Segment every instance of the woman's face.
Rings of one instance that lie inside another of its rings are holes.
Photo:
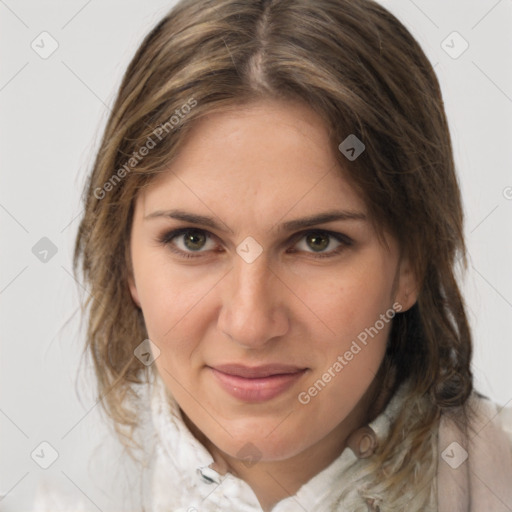
[[[387,236],[388,247],[382,246],[367,216],[365,205],[342,175],[330,145],[327,130],[319,116],[303,104],[265,101],[205,117],[196,125],[168,172],[158,177],[137,197],[131,236],[133,272],[130,287],[134,301],[141,307],[150,339],[161,351],[154,364],[190,422],[226,455],[241,459],[252,449],[265,461],[288,459],[342,432],[349,416],[358,406],[373,380],[382,361],[394,311],[405,310],[415,301],[413,279],[407,263],[400,262],[396,241]]]

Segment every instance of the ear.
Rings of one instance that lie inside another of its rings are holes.
[[[394,302],[396,305],[396,312],[404,312],[411,308],[417,301],[419,285],[416,274],[410,262],[407,258],[401,258],[397,271],[394,290]]]
[[[127,281],[132,299],[136,305],[140,308],[141,308],[140,302],[137,289],[135,282],[135,280],[132,272],[130,271]]]

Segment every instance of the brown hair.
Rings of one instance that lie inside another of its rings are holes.
[[[409,379],[407,414],[401,412],[387,444],[377,452],[376,467],[383,468],[407,437],[411,451],[392,477],[384,469],[376,477],[383,488],[401,482],[393,494],[399,494],[410,475],[410,463],[418,457],[428,457],[427,433],[432,431],[442,411],[455,410],[464,405],[472,390],[470,333],[462,299],[455,276],[456,261],[465,262],[461,200],[455,172],[451,143],[440,88],[431,64],[408,30],[388,11],[372,0],[183,0],[147,35],[126,71],[87,184],[84,216],[80,225],[75,247],[75,272],[81,271],[91,293],[84,305],[88,312],[87,344],[93,358],[103,404],[121,434],[136,427],[134,384],[146,382],[146,369],[134,355],[134,350],[147,336],[142,315],[131,299],[127,283],[130,270],[129,242],[135,194],[157,173],[165,172],[197,118],[206,114],[264,98],[293,99],[304,102],[321,115],[329,128],[334,149],[350,134],[356,135],[366,146],[365,152],[352,162],[336,149],[340,166],[365,200],[372,219],[380,230],[387,229],[397,238],[403,251],[413,264],[421,287],[416,305],[394,318],[387,353],[377,377],[390,394]],[[149,139],[156,144],[141,158],[142,146],[150,147]]]

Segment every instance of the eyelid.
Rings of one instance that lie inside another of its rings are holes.
[[[348,236],[342,233],[336,231],[332,231],[324,228],[308,228],[292,235],[289,240],[295,242],[299,240],[305,236],[312,233],[320,233],[328,235],[332,237],[336,240],[347,245],[351,245],[354,241]]]
[[[217,238],[216,236],[207,230],[201,228],[193,227],[186,227],[180,228],[172,229],[163,233],[164,234],[157,238],[163,243],[170,243],[171,240],[180,236],[190,231],[198,231],[205,234],[209,238]]]

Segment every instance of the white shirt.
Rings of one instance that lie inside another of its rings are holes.
[[[208,466],[214,462],[212,456],[190,431],[184,422],[178,404],[170,397],[161,378],[157,374],[153,384],[147,387],[146,403],[150,403],[146,425],[142,435],[150,460],[148,467],[142,471],[140,503],[110,508],[101,508],[102,512],[142,510],[143,505],[145,512],[262,512],[261,506],[249,485],[230,473],[222,475]],[[481,434],[476,437],[475,445],[467,446],[469,455],[467,464],[454,469],[447,464],[441,453],[456,439],[465,446],[457,431],[446,421],[442,420],[439,435],[439,465],[437,482],[439,499],[427,510],[437,512],[512,512],[512,409],[500,409],[489,400],[476,399],[481,413],[479,427]],[[295,495],[282,500],[273,507],[272,512],[309,512],[354,511],[338,499],[343,489],[348,489],[367,459],[359,459],[348,446],[331,464],[304,484]],[[79,493],[67,499],[51,489],[41,489],[36,498],[34,512],[83,512],[100,508],[89,503]],[[391,399],[383,412],[369,425],[381,441],[385,439],[403,400],[404,386]],[[414,506],[415,489],[411,489],[411,506],[407,512],[414,512],[419,509]],[[380,512],[389,510],[381,505]],[[368,504],[363,510],[373,510]]]

